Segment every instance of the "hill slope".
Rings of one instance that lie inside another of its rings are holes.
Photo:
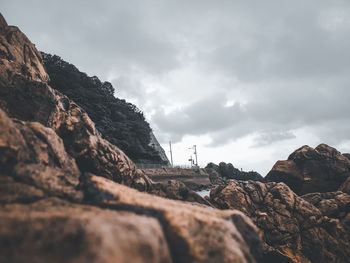
[[[153,134],[149,124],[145,119],[143,114],[136,106],[121,99],[114,97],[114,89],[111,83],[107,82],[101,82],[96,76],[90,77],[85,73],[81,72],[73,65],[61,59],[59,56],[47,54],[42,52],[44,65],[50,77],[49,84],[55,89],[61,92],[77,103],[80,107],[84,109],[95,123],[97,128],[101,133],[103,137],[120,148],[136,163],[145,163],[170,164],[161,147],[155,147],[151,140]]]

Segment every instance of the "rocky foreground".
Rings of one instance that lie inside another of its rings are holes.
[[[254,173],[240,173],[229,165],[212,166],[210,177],[217,185],[206,200],[197,195],[180,182],[171,181],[167,184],[158,184],[149,179],[119,148],[103,138],[86,112],[73,101],[49,85],[49,77],[43,64],[41,54],[17,27],[9,26],[0,14],[0,262],[267,262],[350,262],[350,159],[327,145],[321,145],[314,149],[307,146],[300,148],[285,161],[278,161],[266,178]]]
[[[17,27],[7,25],[6,21],[0,16],[0,203],[0,262],[260,262],[262,256],[261,244],[256,228],[248,217],[236,210],[228,211],[221,211],[204,205],[174,201],[138,191],[153,193],[162,196],[208,204],[205,200],[181,185],[174,183],[166,186],[154,184],[149,178],[136,168],[133,162],[116,146],[103,139],[86,112],[68,98],[48,85],[49,78],[42,63],[42,57],[35,47]]]

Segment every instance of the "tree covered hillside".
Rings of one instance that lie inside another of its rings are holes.
[[[150,137],[151,129],[149,124],[145,119],[143,113],[136,106],[121,99],[114,97],[115,90],[110,82],[101,82],[96,76],[90,77],[85,73],[81,72],[73,65],[61,59],[59,56],[42,53],[45,67],[50,77],[50,86],[66,95],[84,109],[95,123],[97,129],[102,133],[103,137],[123,150],[134,162],[141,163],[167,163],[167,160],[162,160],[159,153],[150,145]]]

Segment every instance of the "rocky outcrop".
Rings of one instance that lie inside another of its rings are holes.
[[[320,210],[323,216],[339,220],[344,225],[350,227],[350,195],[340,191],[335,192],[319,193],[312,193],[301,196],[302,198],[310,203]]]
[[[8,118],[4,112],[0,109],[0,160],[1,174],[0,199],[4,202],[26,201],[29,202],[51,195],[78,201],[82,198],[82,193],[76,190],[79,183],[80,172],[74,159],[66,153],[62,140],[56,134],[52,129],[45,127],[39,123],[31,122],[25,122]]]
[[[170,163],[167,156],[165,151],[160,144],[154,134],[152,130],[150,133],[150,139],[149,146],[153,148],[157,153],[160,159],[161,159],[161,163],[167,166],[170,166]],[[154,159],[149,160],[152,161],[154,164]]]
[[[157,188],[133,163],[125,154],[114,145],[103,139],[86,113],[67,97],[53,89],[47,83],[47,75],[38,64],[41,60],[40,55],[26,37],[16,27],[8,27],[0,14],[0,35],[1,39],[0,66],[0,252],[0,262],[7,262],[156,262],[261,262],[262,247],[256,228],[249,218],[239,211],[221,211],[205,205],[171,200],[135,190],[160,191],[166,196],[171,192],[178,199],[198,198],[194,194],[187,192],[183,185],[175,183],[167,189]],[[21,61],[23,55],[28,51],[30,55]]]
[[[325,144],[322,144],[314,149],[308,146],[304,146],[292,153],[286,161],[278,161],[264,179],[267,181],[274,182],[285,182],[296,194],[303,194],[315,192],[326,192],[337,191],[340,186],[350,175],[350,160],[335,149]]]
[[[223,209],[237,209],[248,215],[263,233],[264,249],[264,262],[317,262],[321,263],[338,262],[347,262],[350,254],[350,196],[342,192],[330,193],[317,193],[299,197],[287,186],[283,183],[265,183],[249,181],[244,182],[231,180],[224,186],[218,186],[210,192],[210,201],[217,207]]]
[[[223,211],[166,199],[139,192],[130,188],[115,183],[107,179],[92,175],[86,175],[82,181],[81,189],[84,193],[84,204],[73,203],[53,197],[47,198],[28,204],[9,204],[1,205],[0,216],[1,236],[0,261],[5,262],[77,262],[210,262],[260,262],[261,256],[261,244],[255,227],[248,218],[238,211]]]
[[[260,241],[255,227],[247,217],[237,211],[222,212],[208,207],[170,200],[139,192],[102,177],[91,175],[81,176],[73,158],[67,154],[62,141],[53,130],[35,122],[24,122],[8,118],[4,112],[0,111],[0,165],[1,169],[0,214],[0,262],[81,262],[112,262],[118,260],[118,262],[259,262],[261,255]]]
[[[1,78],[0,85],[0,107],[10,116],[26,121],[38,122],[52,129],[62,138],[66,151],[74,158],[81,172],[91,172],[144,191],[150,189],[151,181],[139,171],[131,160],[118,148],[102,138],[100,134],[95,128],[94,124],[84,110],[79,107],[67,97],[53,89],[47,84],[48,77],[41,63],[41,55],[34,46],[17,27],[11,27],[3,24],[0,37],[1,48],[0,73]]]
[[[149,124],[145,119],[141,111],[134,105],[114,96],[115,91],[111,83],[107,82],[101,82],[96,76],[90,77],[86,74],[80,71],[73,65],[63,60],[58,56],[42,53],[44,65],[50,77],[49,85],[56,90],[61,92],[76,103],[87,112],[89,116],[95,124],[97,129],[101,133],[103,137],[126,153],[128,157],[137,163],[146,163],[168,165],[169,162],[162,148],[154,136]]]
[[[210,170],[210,169],[215,171],[224,179],[231,179],[247,181],[246,180],[262,181],[265,179],[258,173],[253,171],[247,172],[240,170],[236,168],[230,163],[221,162],[217,165],[213,163],[209,163],[206,167],[206,169]]]
[[[247,218],[236,211],[220,211],[195,205],[188,204],[177,201],[172,201],[141,193],[121,185],[116,184],[101,177],[90,175],[84,180],[84,186],[88,201],[110,209],[115,209],[122,208],[155,217],[160,221],[164,228],[165,233],[173,258],[174,262],[231,262],[240,261],[235,254],[241,249],[240,253],[247,262],[258,261],[260,256],[259,240],[253,231],[256,227],[252,224],[248,224]],[[231,229],[232,223],[230,222],[234,222],[240,235],[244,235],[244,243],[249,244],[249,250],[245,250],[239,243],[243,240]]]

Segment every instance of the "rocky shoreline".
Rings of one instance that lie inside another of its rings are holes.
[[[254,172],[242,172],[229,164],[209,165],[205,170],[208,175],[205,180],[214,186],[208,198],[202,198],[183,183],[175,180],[164,183],[151,180],[144,171],[138,169],[130,158],[121,150],[102,136],[89,116],[78,104],[49,85],[50,78],[46,71],[41,54],[24,34],[16,26],[9,26],[0,13],[0,262],[211,262],[255,262],[304,263],[348,262],[350,255],[350,162],[349,154],[342,154],[332,147],[322,144],[314,149],[308,146],[304,146],[292,153],[286,161],[278,161],[265,178]]]

